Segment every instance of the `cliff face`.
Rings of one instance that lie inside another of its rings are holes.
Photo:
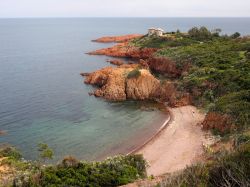
[[[176,77],[181,75],[182,71],[176,67],[176,64],[170,60],[166,58],[152,57],[148,59],[147,60],[147,64],[149,65],[150,69],[154,71],[162,74],[166,74],[170,76]]]
[[[140,76],[136,78],[132,78],[126,79],[126,90],[127,98],[130,99],[138,100],[153,99],[154,94],[155,94],[160,87],[160,81],[155,78],[148,70],[144,69],[143,69],[141,70],[140,71],[141,75]]]
[[[148,70],[144,69],[140,69],[140,75],[137,77],[127,78],[127,75],[139,65],[132,64],[134,65],[122,65],[116,68],[110,67],[104,68],[95,72],[91,73],[86,77],[85,82],[87,84],[91,84],[99,86],[100,88],[94,91],[94,95],[98,97],[103,97],[108,100],[118,101],[122,101],[128,99],[141,100],[152,99],[160,87],[160,81],[155,78]]]
[[[139,59],[144,59],[149,68],[154,71],[163,74],[165,74],[171,77],[177,77],[181,76],[183,72],[188,71],[189,68],[189,64],[185,64],[182,68],[176,66],[176,63],[170,60],[170,59],[159,57],[155,57],[154,54],[158,49],[154,48],[140,48],[133,46],[131,46],[127,43],[121,43],[111,47],[98,50],[89,53],[87,54],[94,55],[104,55],[114,57],[121,57]]]
[[[181,106],[188,105],[192,102],[191,97],[187,94],[183,93],[179,93],[176,89],[176,85],[172,82],[162,82],[153,76],[148,69],[139,69],[140,73],[140,76],[129,77],[128,74],[138,68],[142,68],[141,64],[126,64],[116,67],[107,67],[92,73],[86,74],[84,83],[98,86],[99,88],[95,90],[92,94],[98,97],[102,97],[108,100],[115,101],[122,101],[130,99],[135,100],[153,100],[163,102],[168,102],[169,106]]]
[[[150,70],[163,74],[165,74],[170,77],[177,77],[181,76],[183,72],[187,71],[189,67],[188,64],[182,67],[181,69],[177,67],[175,63],[166,58],[155,57],[154,53],[159,49],[155,48],[140,48],[129,44],[128,40],[130,40],[136,37],[142,37],[135,35],[126,35],[128,36],[110,37],[105,37],[95,40],[98,42],[123,42],[111,47],[98,50],[88,53],[91,55],[104,55],[114,57],[123,57],[136,59],[140,59],[139,64],[123,64],[119,61],[112,61],[110,62],[119,66],[115,68],[110,67],[104,68],[98,71],[88,74],[86,78],[85,83],[99,86],[100,88],[94,91],[94,95],[98,97],[102,97],[109,100],[118,101],[122,101],[127,99],[142,100],[150,99],[160,101],[168,102],[170,106],[181,106],[190,104],[192,101],[190,95],[183,93],[178,93],[173,82],[161,82],[150,73]],[[127,78],[128,73],[138,67],[144,68],[140,70],[140,77]]]
[[[118,42],[126,42],[133,39],[142,37],[144,35],[140,34],[130,34],[130,35],[114,36],[112,36],[102,37],[95,40],[93,40],[91,41],[103,43]]]

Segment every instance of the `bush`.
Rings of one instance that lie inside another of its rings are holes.
[[[79,163],[79,161],[75,158],[71,156],[67,156],[69,157],[65,157],[62,161],[61,166],[66,168],[67,167],[77,167]]]
[[[136,69],[135,69],[129,72],[127,76],[128,79],[134,78],[138,78],[141,74],[140,70],[138,68]]]
[[[132,155],[128,156],[117,156],[113,158],[108,158],[107,160],[100,162],[75,162],[75,159],[70,158],[64,159],[62,164],[56,166],[48,167],[42,170],[40,178],[37,183],[31,181],[30,186],[78,186],[109,187],[123,185],[132,182],[140,177],[142,178],[146,177],[146,163],[142,156],[143,155]],[[71,164],[72,159],[74,164]],[[70,164],[68,163],[70,159]]]
[[[203,26],[203,27],[198,28],[196,27],[191,28],[188,32],[189,36],[194,39],[202,41],[205,40],[209,40],[211,39],[213,35],[212,34],[207,28]]]
[[[231,38],[235,39],[239,37],[240,37],[240,33],[238,32],[236,32],[230,36]]]
[[[250,121],[250,90],[241,90],[243,91],[231,93],[219,98],[215,103],[214,108],[213,106],[210,110],[212,111],[229,114],[232,118],[234,120],[233,123],[235,123],[237,125],[237,129],[246,129],[249,127]]]
[[[0,157],[7,157],[11,159],[18,160],[20,160],[22,157],[21,153],[15,148],[13,147],[6,147],[0,150]]]
[[[214,187],[229,186],[242,187],[246,187],[250,185],[250,177],[249,179],[250,173],[250,143],[241,146],[238,151],[230,155],[227,155],[218,160],[218,161],[211,169],[209,173],[209,178],[208,180],[209,186]]]

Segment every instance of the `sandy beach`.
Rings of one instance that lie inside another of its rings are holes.
[[[202,154],[203,151],[202,144],[208,140],[205,137],[205,132],[202,131],[199,124],[204,118],[204,114],[199,111],[193,106],[184,106],[182,107],[174,108],[170,108],[169,110],[171,117],[171,119],[166,127],[156,136],[149,142],[137,151],[135,153],[144,155],[145,159],[149,162],[149,166],[147,170],[148,175],[153,175],[155,176],[170,172],[173,172],[182,169],[191,164],[195,161],[198,156]]]

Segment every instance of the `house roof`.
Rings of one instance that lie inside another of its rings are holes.
[[[157,28],[158,31],[160,31],[164,32],[164,30],[160,28]]]

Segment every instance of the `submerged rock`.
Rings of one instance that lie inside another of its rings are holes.
[[[80,73],[80,75],[84,77],[89,75],[89,73]]]

